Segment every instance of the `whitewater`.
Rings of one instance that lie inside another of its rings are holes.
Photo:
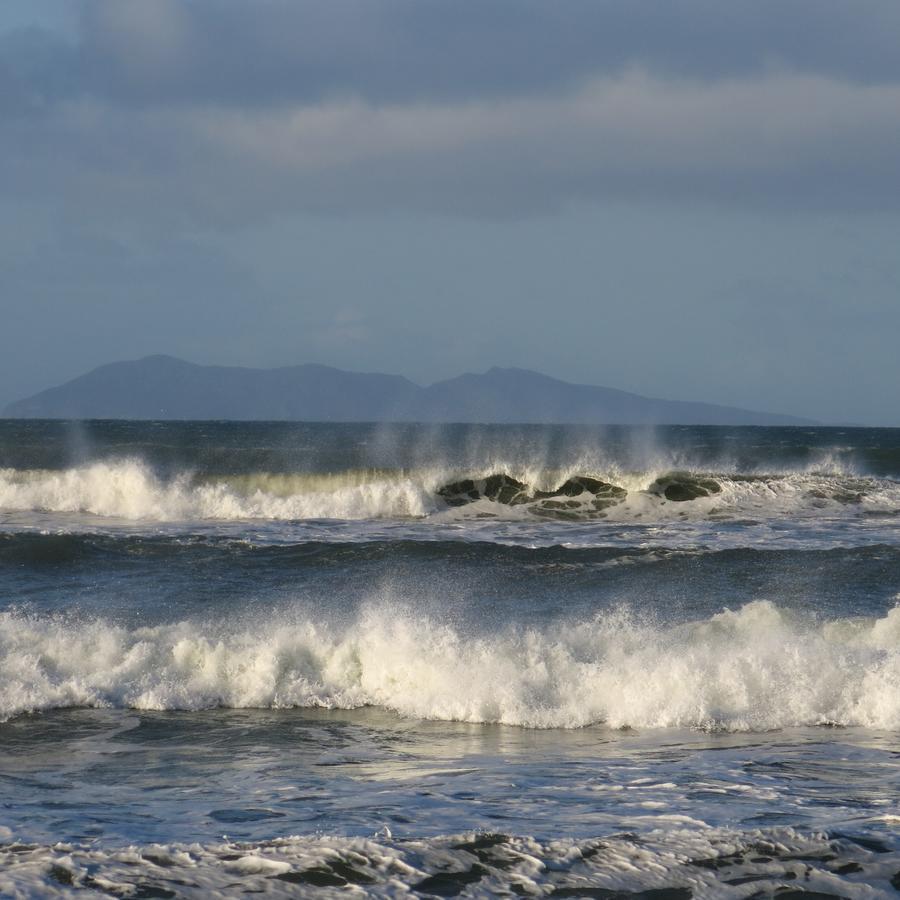
[[[900,881],[900,434],[890,429],[668,427],[659,428],[5,421],[0,423],[0,890],[2,896],[204,896],[254,891],[280,895],[713,897],[894,896]]]
[[[139,458],[98,462],[57,471],[0,469],[0,506],[7,511],[83,512],[105,517],[155,521],[259,519],[290,520],[434,517],[455,508],[458,517],[527,518],[528,514],[556,518],[666,519],[715,515],[819,515],[824,511],[856,513],[894,511],[900,504],[900,482],[825,469],[765,473],[692,471],[661,468],[647,471],[597,470],[545,470],[497,460],[479,469],[445,468],[410,472],[373,470],[294,474],[256,472],[231,475],[201,475],[187,471],[162,478]]]
[[[620,609],[586,623],[512,629],[491,636],[467,633],[400,608],[369,608],[348,626],[335,628],[314,619],[280,614],[240,627],[190,622],[129,630],[102,620],[77,622],[65,617],[35,618],[9,612],[0,615],[0,714],[5,718],[36,710],[91,706],[159,710],[194,710],[218,707],[275,709],[313,707],[342,710],[376,705],[414,719],[436,719],[545,728],[577,728],[601,722],[616,727],[693,727],[708,729],[765,731],[793,725],[833,725],[900,729],[900,607],[881,618],[806,622],[787,616],[768,600],[664,630],[642,623]]]

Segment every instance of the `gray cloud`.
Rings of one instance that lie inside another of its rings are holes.
[[[254,109],[193,106],[125,108],[92,98],[70,100],[40,114],[10,119],[3,148],[9,191],[27,199],[46,192],[126,218],[163,216],[227,226],[277,213],[393,209],[500,216],[547,212],[572,201],[629,199],[682,200],[790,208],[895,209],[900,198],[900,84],[854,84],[823,77],[782,73],[711,81],[660,78],[639,69],[615,75],[597,78],[559,96],[534,95],[466,102],[373,104],[357,98]]]
[[[757,74],[773,67],[869,83],[900,79],[900,8],[891,0],[740,0],[724,3],[707,0],[677,0],[662,4],[649,0],[563,0],[557,4],[538,0],[332,0],[326,3],[303,0],[153,0],[81,0],[81,39],[77,46],[72,88],[119,101],[251,105],[313,100],[349,94],[374,102],[468,99],[565,89],[582,80],[636,65],[662,76],[716,78]]]
[[[790,208],[895,209],[900,201],[900,53],[900,8],[893,0],[838,3],[833,0],[716,4],[702,0],[612,2],[575,0],[552,4],[528,0],[408,0],[308,2],[221,0],[80,0],[80,32],[74,38],[33,27],[0,38],[0,114],[5,122],[0,154],[7,192],[25,202],[60,200],[121,220],[231,226],[281,213],[394,209],[502,217],[545,212],[575,201],[642,200],[687,201]]]

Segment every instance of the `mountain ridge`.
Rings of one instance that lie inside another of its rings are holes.
[[[660,424],[803,425],[816,424],[811,419],[700,402],[663,400],[608,387],[571,383],[527,369],[492,367],[483,373],[466,373],[422,387],[402,376],[353,372],[315,363],[264,369],[235,366],[205,366],[158,353],[141,359],[106,363],[65,383],[8,404],[2,415],[9,418],[264,420],[313,421],[393,421],[562,424]]]

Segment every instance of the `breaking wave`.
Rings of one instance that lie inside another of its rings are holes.
[[[663,469],[645,472],[529,470],[493,465],[482,471],[457,471],[449,468],[414,471],[358,470],[319,474],[304,473],[284,474],[261,472],[227,476],[197,475],[188,471],[164,478],[140,460],[102,461],[62,470],[0,469],[0,511],[44,511],[152,521],[267,519],[271,520],[404,518],[429,516],[578,519],[645,520],[716,516],[821,514],[823,510],[838,512],[895,512],[900,510],[900,483],[892,480],[830,472],[792,472],[776,474],[721,473]]]
[[[790,614],[769,601],[758,601],[699,620],[662,628],[625,611],[600,614],[590,620],[541,628],[511,627],[489,635],[464,633],[460,628],[391,604],[371,605],[345,624],[325,623],[318,616],[257,613],[253,620],[216,623],[192,621],[131,629],[100,619],[82,620],[9,611],[0,614],[0,715],[5,718],[32,711],[81,706],[174,710],[213,708],[384,707],[406,717],[569,729],[602,722],[614,727],[688,727],[729,730],[763,730],[796,725],[851,725],[891,729],[900,728],[900,605],[881,618],[842,619],[820,622]]]

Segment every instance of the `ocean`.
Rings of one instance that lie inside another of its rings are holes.
[[[657,900],[714,897],[892,897],[900,883],[900,430],[855,428],[444,426],[278,423],[0,421],[0,897],[420,896],[635,897]]]

